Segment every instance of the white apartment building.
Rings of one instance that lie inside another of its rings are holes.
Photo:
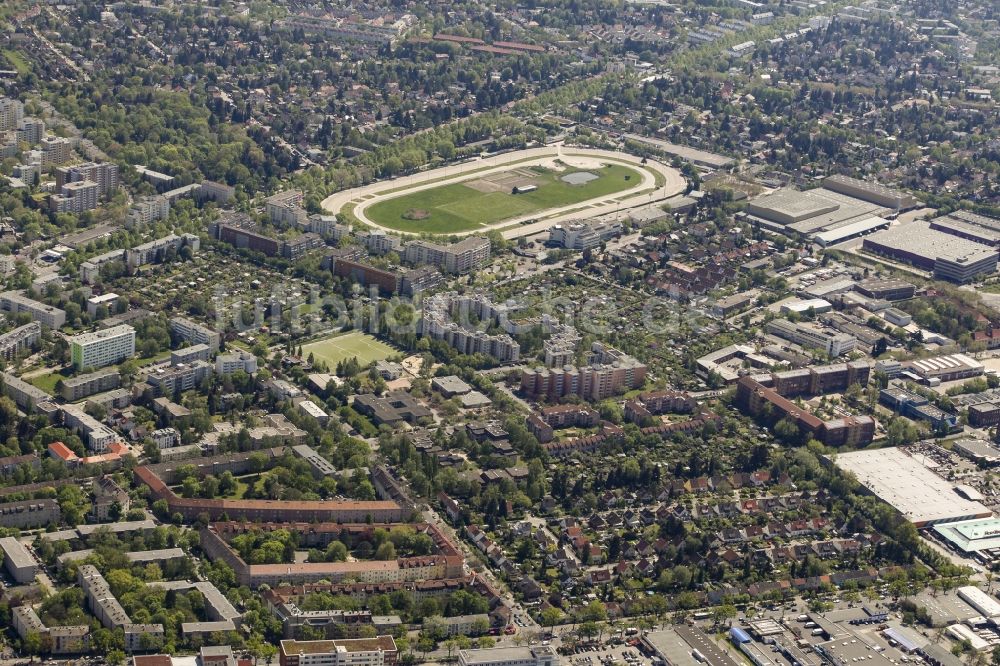
[[[117,164],[106,162],[102,163],[89,162],[66,167],[61,167],[56,170],[56,185],[60,188],[69,183],[89,181],[97,184],[99,196],[104,196],[114,193],[119,186],[119,173]]]
[[[104,294],[90,297],[87,301],[87,312],[92,317],[96,317],[98,308],[103,305],[107,310],[109,314],[113,313],[119,295],[112,292]]]
[[[623,231],[623,225],[619,222],[603,222],[572,221],[555,225],[549,229],[549,243],[566,249],[583,250],[597,247],[604,241],[620,235]]]
[[[168,198],[162,195],[156,195],[136,202],[132,206],[127,214],[126,223],[128,226],[149,224],[154,221],[165,219],[169,216],[170,206],[170,202]]]
[[[300,190],[289,190],[273,195],[265,200],[266,214],[273,225],[286,227],[291,226],[306,227],[308,223],[308,213],[302,208],[303,194]]]
[[[422,265],[427,264],[437,266],[443,271],[449,273],[465,273],[484,265],[489,260],[491,248],[489,238],[471,236],[450,245],[441,245],[426,241],[419,240],[408,243],[404,249],[404,260],[415,265]]]
[[[205,344],[209,346],[213,352],[218,350],[221,342],[221,336],[219,332],[206,326],[204,326],[184,317],[178,316],[170,319],[170,327],[171,333],[192,344]]]
[[[41,142],[45,135],[45,123],[41,118],[25,117],[19,124],[17,131],[18,142],[28,143],[31,146],[35,146]]]
[[[97,183],[87,180],[68,182],[61,186],[60,193],[51,195],[49,199],[49,207],[52,212],[59,213],[80,213],[97,208],[100,188]]]
[[[238,371],[242,371],[252,375],[257,372],[257,357],[251,353],[241,350],[237,350],[231,353],[217,355],[216,360],[216,372],[221,375],[228,375]]]
[[[102,453],[113,443],[119,440],[117,433],[85,412],[83,408],[77,404],[67,404],[62,407],[64,426],[78,433],[87,444],[88,448],[97,453]]]
[[[153,442],[157,445],[158,449],[165,449],[174,447],[180,445],[181,440],[179,432],[175,429],[171,427],[158,429],[151,432],[149,436]]]
[[[130,272],[141,266],[154,263],[163,258],[169,249],[179,250],[185,245],[189,246],[193,252],[198,251],[200,247],[200,239],[192,234],[185,234],[181,236],[171,234],[162,238],[138,245],[125,251],[125,260]]]
[[[128,325],[123,324],[106,329],[77,335],[69,338],[73,365],[78,369],[87,368],[98,368],[118,363],[133,356],[135,352],[135,329]]]
[[[69,139],[62,137],[55,137],[53,138],[45,138],[41,141],[41,145],[43,158],[43,164],[47,166],[64,164],[69,161],[72,155],[72,144]]]

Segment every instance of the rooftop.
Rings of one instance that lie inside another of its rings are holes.
[[[866,240],[881,246],[919,256],[929,260],[940,259],[966,264],[970,264],[998,255],[996,250],[977,242],[932,229],[929,222],[917,220],[910,223],[895,226],[868,236]]]
[[[285,655],[298,654],[324,654],[338,652],[351,652],[396,651],[396,646],[392,636],[383,635],[373,638],[345,639],[304,641],[290,640],[281,640],[281,650]]]
[[[880,449],[838,453],[834,463],[843,470],[850,472],[875,495],[892,506],[906,518],[918,527],[935,523],[991,516],[990,510],[982,504],[962,498],[952,485],[927,468],[918,460],[899,448]]]

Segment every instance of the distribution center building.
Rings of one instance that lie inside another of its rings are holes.
[[[863,244],[864,249],[896,260],[903,261],[933,273],[935,277],[959,283],[965,283],[996,272],[998,257],[997,249],[984,244],[935,229],[927,221],[914,221],[908,224],[896,226],[865,237]]]
[[[898,447],[840,453],[835,458],[834,464],[842,470],[852,473],[867,490],[892,507],[918,528],[944,523],[991,517],[993,512],[979,502],[963,498],[952,484],[940,477],[918,460]]]

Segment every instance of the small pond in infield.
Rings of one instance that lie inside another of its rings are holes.
[[[600,176],[594,173],[585,171],[579,171],[561,176],[560,180],[571,185],[583,185],[596,179]]]

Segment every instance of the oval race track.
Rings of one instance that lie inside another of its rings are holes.
[[[687,182],[678,170],[651,159],[642,165],[642,158],[622,152],[581,147],[565,147],[561,143],[550,146],[521,150],[422,172],[336,193],[324,200],[321,205],[327,213],[336,215],[348,204],[354,204],[353,215],[368,226],[399,234],[408,233],[380,226],[365,215],[366,208],[381,201],[509,170],[513,168],[536,165],[560,158],[571,163],[575,160],[619,163],[639,170],[643,180],[632,189],[564,206],[543,210],[523,217],[514,217],[477,229],[439,234],[447,236],[463,236],[481,234],[492,229],[504,229],[503,236],[510,239],[542,232],[554,224],[574,219],[595,217],[673,197],[686,191]],[[665,184],[656,188],[654,173],[663,177]],[[520,224],[529,219],[539,220],[531,224]]]

